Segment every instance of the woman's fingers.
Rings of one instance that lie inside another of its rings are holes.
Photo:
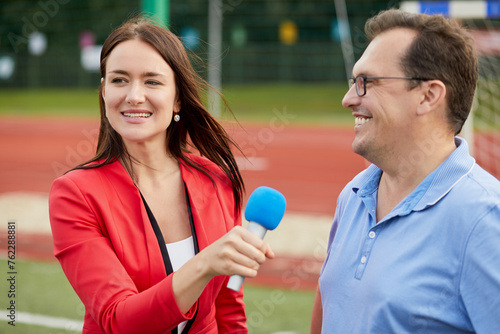
[[[212,254],[207,257],[211,264],[212,270],[214,275],[231,275],[235,274],[250,277],[256,276],[259,266],[265,262],[266,258],[273,258],[274,254],[269,245],[247,230],[241,227],[236,227],[217,241],[204,250]]]

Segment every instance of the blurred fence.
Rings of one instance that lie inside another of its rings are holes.
[[[131,13],[139,10],[138,0],[104,1],[50,0],[33,1],[7,0],[0,0],[0,85],[4,87],[56,87],[89,86],[95,87],[99,81],[99,76],[95,70],[86,70],[82,64],[82,51],[84,47],[102,43],[112,29],[118,25]]]
[[[340,45],[340,32],[334,1],[328,0],[222,0],[223,27],[222,84],[271,81],[306,82],[340,81],[345,79],[344,63]],[[95,87],[99,81],[95,60],[98,49],[93,45],[101,45],[110,32],[128,18],[141,12],[141,0],[123,0],[119,1],[101,0],[82,1],[72,0],[0,0],[0,87]],[[170,28],[183,39],[186,46],[203,59],[207,59],[208,23],[208,0],[169,0]],[[367,18],[379,10],[398,6],[398,1],[351,0],[346,3],[354,46],[354,57],[358,58],[365,46],[362,28]]]

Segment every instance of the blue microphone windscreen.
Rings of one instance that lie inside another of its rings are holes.
[[[262,186],[255,189],[248,199],[245,211],[245,219],[259,224],[268,229],[268,230],[272,230],[276,228],[283,217],[286,207],[286,198],[278,191],[269,187]]]

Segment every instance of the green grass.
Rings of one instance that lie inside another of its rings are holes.
[[[270,84],[231,86],[223,89],[222,91],[235,115],[240,120],[266,120],[273,116],[276,111],[281,112],[286,111],[286,113],[293,116],[290,121],[297,123],[352,123],[352,116],[350,111],[342,107],[341,102],[348,86],[342,84],[315,84],[308,83],[304,84]]]
[[[0,115],[25,116],[56,116],[73,117],[77,116],[92,117],[98,117],[99,112],[97,91],[90,89],[42,89],[38,90],[22,89],[4,89],[0,91]]]
[[[84,309],[81,302],[65,277],[59,264],[55,263],[33,262],[15,260],[16,267],[15,270],[16,284],[14,301],[16,306],[16,312],[25,312],[50,316],[67,318],[82,321],[84,313]],[[57,330],[52,328],[23,324],[16,322],[14,327],[10,326],[5,320],[3,311],[0,323],[0,333],[21,333],[25,334],[46,333],[54,333],[62,330]],[[9,289],[7,260],[3,259],[0,262],[0,266],[5,274],[0,281],[0,292],[3,296],[7,297]],[[9,298],[2,298],[1,309],[4,310],[8,307],[7,303],[12,299]]]
[[[343,83],[304,83],[300,84],[284,83],[265,83],[261,84],[237,85],[223,87],[222,92],[226,98],[237,120],[241,122],[267,122],[278,114],[287,114],[287,120],[290,124],[353,125],[353,118],[350,110],[342,107],[341,102],[348,86]],[[99,112],[97,88],[93,89],[61,88],[49,88],[45,89],[0,89],[0,116],[31,117],[62,117],[69,118],[73,117],[98,119]],[[491,114],[496,110],[489,105],[487,101],[478,101],[479,108],[476,114],[476,130],[499,130],[500,124],[494,121]],[[222,114],[223,119],[232,119],[231,115],[226,109]]]
[[[229,86],[221,89],[238,121],[265,121],[274,116],[276,112],[285,112],[291,116],[288,120],[293,123],[352,123],[352,117],[350,111],[342,107],[341,100],[347,88],[345,84],[260,84]],[[0,91],[0,115],[50,117],[92,117],[97,118],[99,113],[97,89],[62,89],[48,88],[35,90],[23,89],[5,89]],[[224,118],[232,118],[227,111],[222,113]]]
[[[25,261],[16,260],[16,291],[15,302],[17,312],[25,312],[49,316],[66,318],[83,322],[84,308],[63,273],[58,263],[52,263]],[[280,331],[292,331],[298,333],[309,333],[311,311],[314,297],[314,292],[290,291],[244,285],[246,310],[248,320],[249,334],[267,334]],[[25,324],[17,322],[15,327],[9,326],[4,316],[5,312],[1,312],[2,316],[0,320],[0,333],[46,334],[61,333],[72,333],[64,330]],[[5,311],[11,298],[6,298],[9,290],[7,259],[0,259],[0,266],[3,270],[4,276],[0,281],[0,293],[4,296],[1,300],[0,307]]]
[[[246,285],[244,287],[244,299],[246,307],[247,323],[250,334],[267,334],[279,332],[291,332],[299,334],[305,334],[310,332],[310,324],[312,309],[314,298],[314,292],[308,291],[291,291],[272,288],[264,288]]]

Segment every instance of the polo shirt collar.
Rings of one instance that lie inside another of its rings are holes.
[[[455,142],[457,147],[443,163],[439,166],[420,183],[419,186],[398,205],[390,216],[408,214],[412,211],[420,211],[435,204],[449,192],[458,182],[470,172],[475,164],[475,159],[469,153],[468,144],[463,138],[455,137]],[[352,190],[360,197],[364,197],[372,195],[378,190],[378,186],[382,171],[380,168],[372,164],[352,182]]]
[[[455,137],[455,142],[457,147],[450,155],[433,173],[435,176],[433,180],[430,184],[425,194],[413,209],[417,211],[422,210],[437,203],[440,200],[463,178],[467,176],[471,171],[475,164],[475,159],[469,154],[469,150],[467,142],[463,138]]]

